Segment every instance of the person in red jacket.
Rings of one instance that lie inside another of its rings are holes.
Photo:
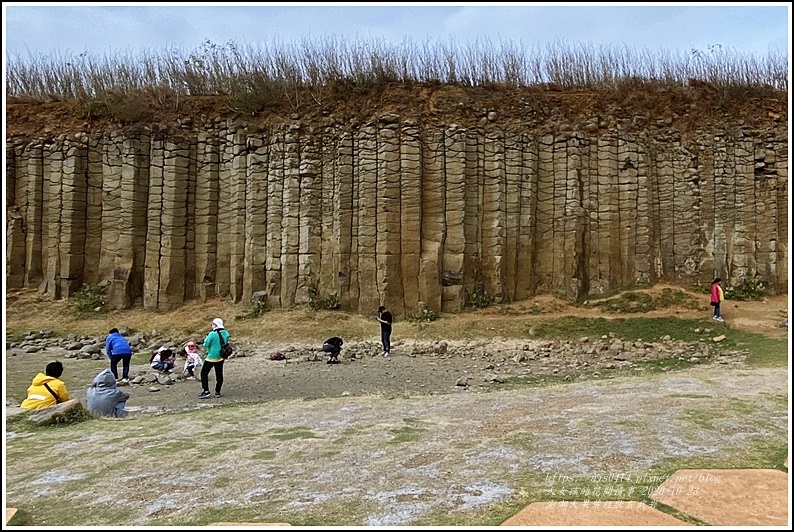
[[[720,322],[725,322],[721,315],[720,305],[724,298],[723,290],[720,284],[722,279],[718,277],[711,282],[711,301],[710,303],[714,308],[713,320]]]

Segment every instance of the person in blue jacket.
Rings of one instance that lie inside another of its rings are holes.
[[[110,361],[110,369],[114,377],[118,380],[118,371],[117,367],[120,360],[123,364],[123,370],[121,382],[129,383],[129,375],[130,363],[132,355],[132,351],[130,346],[126,339],[122,336],[117,328],[112,328],[107,336],[105,345],[106,353]]]

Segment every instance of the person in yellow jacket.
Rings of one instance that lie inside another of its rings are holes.
[[[59,361],[54,361],[47,364],[44,373],[38,373],[27,390],[27,398],[20,404],[20,408],[30,410],[47,408],[69,400],[69,395],[64,382],[60,380],[63,370],[63,364]]]

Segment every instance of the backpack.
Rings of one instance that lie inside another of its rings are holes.
[[[233,349],[229,343],[225,343],[221,334],[220,333],[220,329],[216,329],[217,334],[218,334],[221,345],[220,351],[220,355],[222,359],[226,359],[230,357],[233,353]]]

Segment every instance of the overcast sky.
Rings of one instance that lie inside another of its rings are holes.
[[[207,40],[218,43],[290,42],[334,36],[348,40],[377,38],[399,43],[406,39],[416,41],[467,42],[486,38],[496,45],[501,39],[534,46],[559,41],[627,46],[633,48],[706,51],[710,46],[719,45],[744,53],[766,56],[770,52],[789,53],[791,13],[789,4],[784,2],[703,4],[689,3],[626,4],[554,3],[455,3],[393,3],[387,4],[345,3],[228,3],[222,4],[126,3],[122,4],[3,2],[3,55],[76,54],[83,52],[100,55],[126,50],[178,48],[192,50]]]

